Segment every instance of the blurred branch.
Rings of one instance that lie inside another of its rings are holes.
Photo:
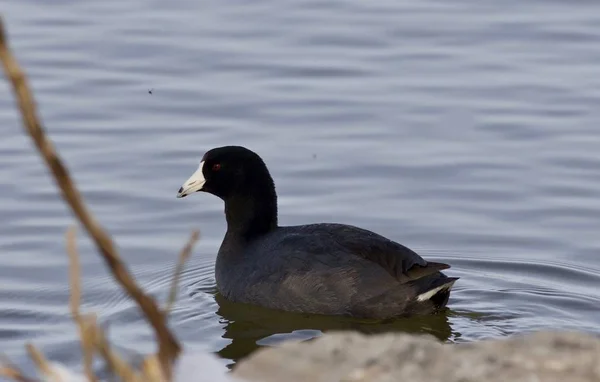
[[[78,324],[80,339],[80,344],[83,355],[84,369],[89,382],[98,382],[93,370],[93,362],[94,348],[95,330],[90,330],[90,325],[95,324],[95,318],[91,316],[87,320],[82,317],[80,312],[81,298],[80,271],[79,256],[76,244],[76,228],[73,226],[66,231],[66,241],[67,251],[70,261],[70,270],[69,274],[70,284],[70,308],[73,319]]]
[[[165,315],[168,315],[172,308],[175,302],[177,295],[177,288],[179,280],[180,275],[183,269],[183,267],[190,255],[194,245],[199,238],[199,231],[195,230],[192,234],[190,238],[187,243],[182,250],[179,256],[174,275],[172,281],[169,297],[164,312]]]
[[[31,344],[27,344],[26,347],[30,357],[34,362],[41,373],[47,381],[59,382],[60,378],[56,374],[45,357],[35,346]]]
[[[142,370],[144,377],[146,381],[164,381],[164,376],[160,367],[159,361],[157,357],[153,355],[146,357],[143,361],[142,366]]]
[[[103,357],[107,363],[111,371],[123,381],[130,382],[143,382],[139,374],[113,351],[108,340],[105,335],[103,330],[97,325],[95,328],[95,345],[99,352]]]
[[[15,94],[21,114],[25,131],[30,135],[36,147],[49,169],[62,193],[64,199],[93,240],[115,279],[137,303],[154,329],[158,342],[158,357],[166,375],[171,376],[171,364],[181,351],[178,341],[168,328],[166,324],[166,318],[155,301],[141,290],[132,277],[121,260],[111,238],[95,219],[86,207],[65,166],[47,137],[37,115],[35,102],[29,88],[27,79],[9,48],[2,18],[0,18],[0,57],[6,76],[11,83]]]
[[[0,377],[6,378],[12,380],[20,382],[38,382],[37,380],[27,377],[23,373],[18,366],[14,365],[5,355],[0,355],[1,360],[0,361]]]
[[[0,366],[0,377],[6,378],[12,380],[20,382],[38,382],[36,381],[25,377],[19,369],[14,369],[10,367],[6,366]]]

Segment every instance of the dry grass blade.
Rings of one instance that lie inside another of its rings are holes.
[[[15,365],[4,355],[0,355],[0,377],[15,381],[22,382],[39,382],[35,379],[33,379],[26,376],[24,374],[19,367]]]
[[[76,244],[76,228],[73,226],[66,231],[66,248],[70,263],[69,275],[70,285],[70,308],[73,318],[78,319],[80,316],[81,290],[80,281],[80,271],[79,256]]]
[[[50,381],[59,382],[60,380],[59,376],[56,374],[44,356],[35,346],[31,344],[27,344],[26,347],[30,357],[34,362],[40,372],[44,375],[46,380]]]
[[[6,366],[0,366],[0,377],[5,378],[16,381],[23,382],[33,382],[33,380],[29,379],[22,374],[20,370],[16,369]]]
[[[79,316],[78,321],[78,325],[80,329],[80,335],[81,347],[83,354],[84,370],[89,382],[97,382],[98,380],[93,370],[93,358],[95,350],[96,322],[96,318],[94,314],[83,316]]]
[[[16,96],[26,132],[30,135],[37,149],[45,161],[62,193],[63,197],[95,243],[116,280],[137,303],[154,329],[158,340],[159,358],[167,375],[171,375],[171,363],[178,355],[180,351],[179,343],[166,325],[166,318],[155,301],[143,292],[135,282],[118,255],[114,245],[110,237],[94,218],[85,205],[79,192],[72,181],[68,171],[46,135],[37,115],[36,108],[26,77],[9,48],[2,19],[0,17],[0,56],[6,76],[10,81]]]
[[[175,302],[177,295],[177,289],[180,275],[183,269],[183,267],[190,255],[194,245],[199,238],[200,233],[196,229],[192,234],[190,238],[187,243],[182,250],[179,256],[172,282],[168,299],[167,304],[164,310],[166,316],[168,315],[172,308]]]
[[[159,361],[157,357],[152,355],[146,358],[145,358],[142,364],[142,370],[145,381],[164,381],[164,377],[161,370]]]
[[[80,312],[81,298],[81,282],[79,256],[76,243],[76,228],[73,226],[66,231],[66,247],[70,262],[70,269],[69,273],[70,285],[70,308],[73,319],[78,324],[80,339],[80,345],[83,353],[84,369],[89,382],[98,382],[93,370],[94,340],[95,330],[89,330],[90,323],[90,319],[86,320],[82,317]],[[95,318],[91,316],[91,325],[95,324]]]
[[[95,326],[95,346],[106,362],[111,371],[123,381],[130,382],[143,382],[140,376],[129,364],[113,351],[102,329],[99,326]]]

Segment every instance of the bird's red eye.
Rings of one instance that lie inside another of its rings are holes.
[[[213,171],[217,171],[221,169],[221,165],[218,163],[214,164],[213,163],[212,169]]]

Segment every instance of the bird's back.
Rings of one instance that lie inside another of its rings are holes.
[[[349,225],[324,223],[299,226],[281,227],[243,246],[228,242],[226,237],[220,250],[216,266],[217,285],[221,293],[230,300],[261,305],[276,309],[308,313],[346,315],[382,318],[401,315],[413,310],[431,310],[431,304],[424,303],[418,304],[415,299],[420,294],[444,282],[447,277],[438,271],[448,267],[444,264],[429,263],[410,249],[373,232]]]

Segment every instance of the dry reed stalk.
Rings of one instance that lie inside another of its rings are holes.
[[[19,382],[34,382],[34,380],[32,380],[24,376],[20,370],[12,368],[8,366],[1,366],[0,369],[0,377],[1,377]]]
[[[141,377],[139,373],[125,361],[111,348],[110,344],[103,331],[99,326],[96,326],[95,341],[95,346],[104,359],[111,371],[123,381],[130,382],[146,382]]]
[[[79,331],[81,350],[83,354],[84,370],[89,382],[98,382],[97,378],[93,371],[93,364],[95,330],[94,326],[96,321],[94,316],[85,319],[80,313],[81,297],[81,282],[79,256],[76,243],[76,228],[73,226],[66,231],[66,248],[70,263],[69,277],[70,283],[70,308],[72,316],[78,327]]]
[[[6,378],[12,380],[19,382],[40,382],[36,380],[28,377],[24,375],[20,368],[12,363],[5,355],[0,355],[0,377]]]
[[[47,381],[60,382],[60,378],[53,369],[41,351],[40,351],[32,344],[27,344],[26,347],[30,357],[33,360],[41,374],[44,376]]]
[[[165,379],[161,369],[160,364],[158,358],[154,355],[146,357],[143,361],[142,366],[142,371],[144,378],[144,380],[149,381],[164,381]]]
[[[93,370],[93,357],[96,351],[95,346],[96,330],[97,322],[95,314],[89,314],[87,315],[81,315],[77,322],[80,329],[80,344],[83,354],[84,370],[89,382],[99,382]]]
[[[80,193],[72,181],[68,171],[45,133],[37,115],[36,106],[25,75],[9,48],[3,21],[0,16],[0,57],[6,76],[11,83],[16,97],[23,121],[24,129],[30,136],[49,169],[62,193],[63,198],[70,207],[72,211],[91,237],[106,263],[115,279],[139,306],[155,331],[158,343],[158,356],[163,370],[170,380],[172,363],[177,357],[181,350],[179,343],[166,324],[166,318],[155,301],[145,293],[136,283],[121,260],[111,238],[90,213],[83,201]]]
[[[172,281],[168,300],[166,305],[164,309],[164,313],[167,317],[175,302],[177,295],[177,289],[180,275],[183,269],[183,267],[190,255],[194,245],[199,238],[200,234],[197,230],[192,233],[190,238],[180,253]]]

